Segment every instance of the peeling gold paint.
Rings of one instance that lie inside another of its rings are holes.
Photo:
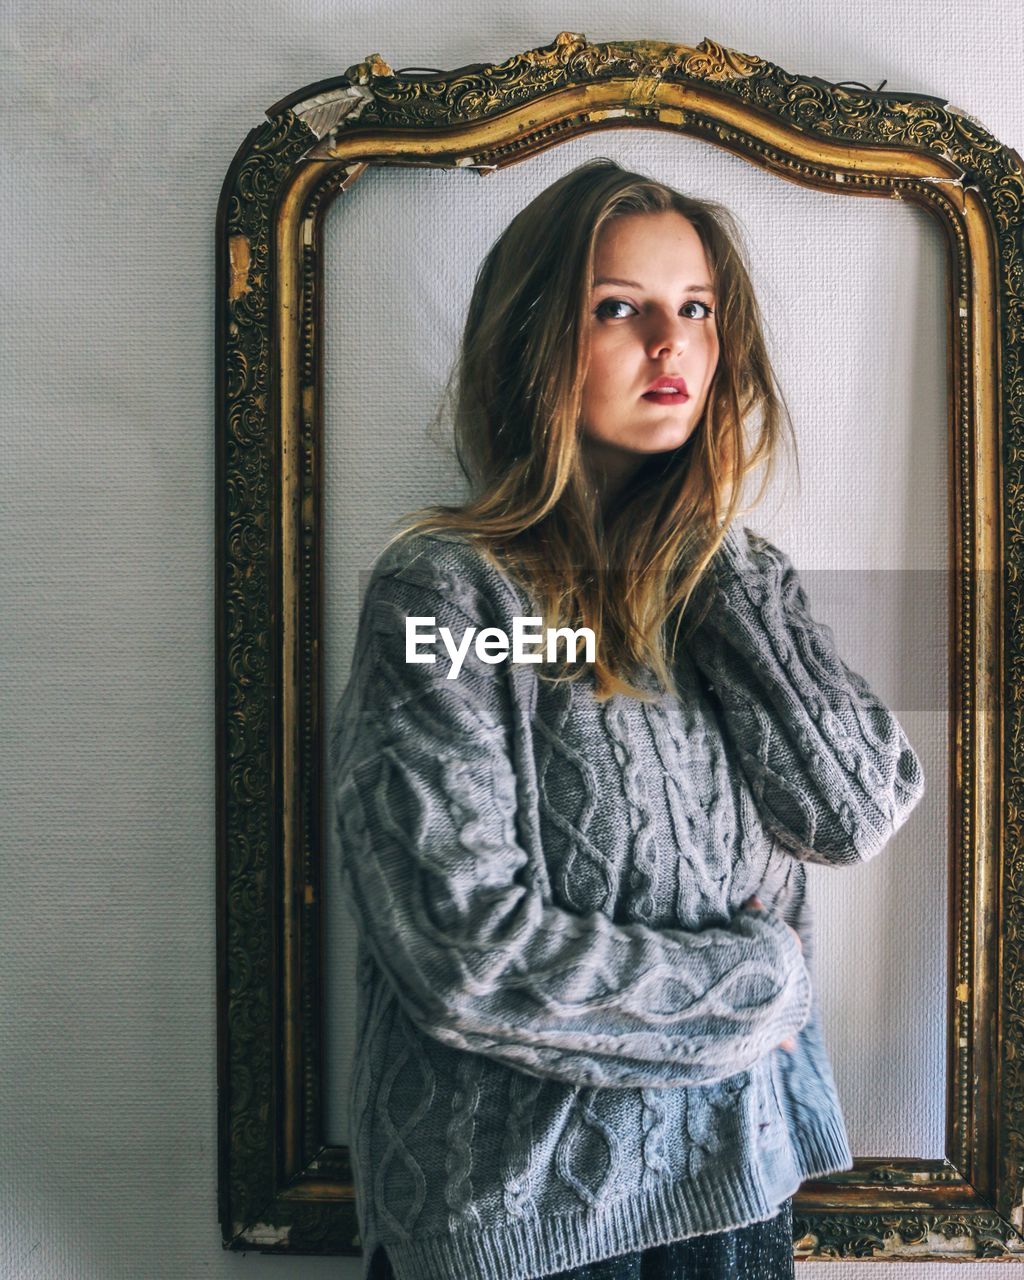
[[[454,160],[454,166],[469,169],[475,169],[480,176],[486,176],[496,170],[498,166],[492,163],[481,163],[476,155],[468,155],[463,157],[459,157]]]
[[[960,1256],[976,1259],[975,1241],[967,1236],[956,1236],[948,1237],[936,1232],[928,1232],[923,1240],[905,1241],[897,1231],[885,1237],[882,1250],[873,1250],[873,1257],[883,1257],[890,1256],[909,1259],[919,1257],[923,1259]]]
[[[250,257],[250,246],[248,237],[241,234],[230,236],[228,242],[229,266],[229,278],[228,297],[229,301],[234,301],[250,290],[249,277]]]
[[[1012,1206],[1010,1214],[1010,1221],[1012,1226],[1020,1233],[1024,1234],[1024,1204]]]
[[[977,117],[962,110],[947,102],[945,105],[946,110],[967,120],[984,131],[985,127]]]
[[[870,1255],[858,1255],[857,1260],[865,1262],[872,1260],[940,1261],[956,1259],[978,1261],[974,1240],[967,1235],[947,1237],[942,1232],[928,1232],[924,1239],[905,1241],[897,1230],[886,1234],[883,1240],[872,1248]],[[809,1232],[794,1243],[794,1254],[797,1259],[806,1260],[814,1258],[819,1239],[815,1233]],[[1007,1242],[1007,1255],[1000,1255],[1000,1260],[1021,1256],[1021,1251],[1013,1247],[1012,1243]],[[1019,1216],[1015,1210],[1010,1218]]]
[[[241,1232],[241,1237],[248,1242],[256,1246],[271,1245],[287,1245],[289,1241],[291,1225],[278,1226],[267,1223],[254,1223]]]

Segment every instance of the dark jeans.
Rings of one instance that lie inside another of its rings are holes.
[[[546,1280],[794,1280],[792,1199],[787,1199],[775,1217],[740,1228],[698,1236],[602,1260],[550,1275]],[[370,1274],[371,1280],[395,1280],[382,1249],[378,1250]]]

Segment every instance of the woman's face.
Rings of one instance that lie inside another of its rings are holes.
[[[627,480],[649,455],[672,451],[687,441],[701,418],[718,361],[719,343],[714,313],[714,283],[701,240],[692,224],[680,212],[672,211],[621,215],[604,224],[595,247],[595,268],[589,319],[590,358],[584,383],[581,415],[586,447],[606,483],[606,498]],[[649,393],[656,380],[667,377],[682,380],[683,390],[655,398]]]

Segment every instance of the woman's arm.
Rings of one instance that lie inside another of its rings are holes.
[[[924,793],[925,784],[920,762],[895,716],[839,657],[832,629],[810,617],[807,598],[787,555],[755,532],[732,525],[710,568],[714,593],[711,609],[690,641],[690,652],[721,709],[724,730],[749,783],[765,826],[798,858],[829,865],[858,864],[876,855],[905,821]]]
[[[336,711],[330,744],[344,895],[371,952],[410,1018],[426,1033],[456,1048],[483,1054],[534,1075],[580,1085],[660,1087],[708,1084],[743,1071],[805,1025],[812,996],[797,937],[777,914],[766,909],[740,911],[728,925],[691,932],[617,923],[598,911],[584,916],[555,906],[545,891],[547,869],[534,863],[517,834],[517,791],[511,739],[511,710],[505,668],[482,663],[471,651],[457,679],[447,679],[452,662],[439,644],[435,664],[406,664],[403,639],[406,616],[433,616],[457,638],[467,626],[488,624],[470,616],[439,591],[397,574],[372,581],[361,619],[352,679]]]

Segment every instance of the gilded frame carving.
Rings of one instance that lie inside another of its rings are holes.
[[[349,1152],[325,1144],[322,1131],[322,698],[320,674],[323,221],[329,203],[371,164],[472,168],[482,176],[583,132],[606,127],[662,128],[702,137],[790,181],[854,195],[910,200],[928,210],[943,228],[949,255],[948,321],[951,598],[947,1155],[942,1160],[857,1158],[853,1171],[803,1185],[794,1203],[797,1259],[1024,1260],[1024,767],[1021,738],[1024,710],[1024,375],[1024,162],[973,119],[938,98],[830,84],[705,40],[695,47],[645,40],[592,44],[581,33],[561,32],[552,43],[501,62],[435,73],[393,70],[376,54],[273,105],[236,153],[223,185],[217,222],[217,675],[219,1214],[225,1248],[297,1253],[359,1253]]]

